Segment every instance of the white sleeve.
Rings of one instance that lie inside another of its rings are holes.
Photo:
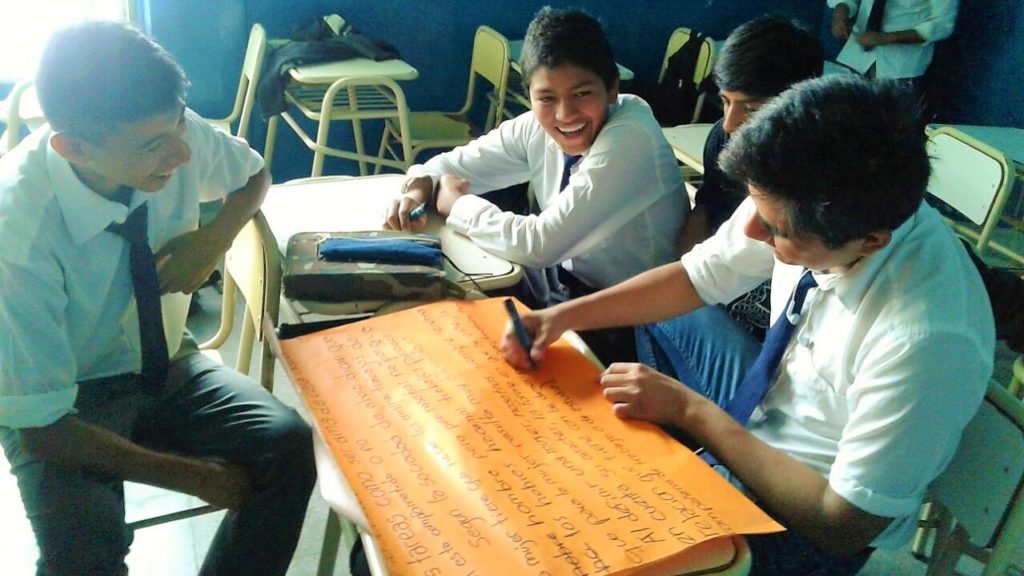
[[[518,215],[503,211],[483,199],[465,196],[456,201],[448,220],[449,226],[471,238],[479,246],[506,259],[531,267],[546,267],[565,261],[605,241],[639,214],[664,197],[665,190],[658,172],[656,142],[648,131],[634,123],[622,122],[604,128],[586,156],[582,158],[564,191],[535,191],[542,209],[539,215]]]
[[[771,247],[766,243],[749,238],[744,231],[746,223],[756,212],[754,202],[748,197],[737,208],[729,219],[718,230],[715,234],[682,256],[681,261],[700,298],[708,304],[726,303],[751,290],[772,276],[775,260]]]
[[[229,135],[215,128],[189,109],[186,109],[186,139],[192,151],[192,162],[197,162],[198,174],[199,200],[205,202],[222,199],[228,194],[244,186],[264,165],[262,157],[252,149],[246,140]]]

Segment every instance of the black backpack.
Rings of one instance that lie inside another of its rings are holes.
[[[695,86],[693,82],[694,73],[702,45],[706,38],[704,34],[694,31],[686,42],[668,58],[664,75],[651,94],[650,103],[655,116],[662,126],[672,126],[691,123],[699,95],[705,85]]]

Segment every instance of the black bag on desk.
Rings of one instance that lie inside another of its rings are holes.
[[[464,297],[462,289],[446,279],[439,237],[425,234],[410,234],[398,231],[373,231],[369,232],[311,232],[296,234],[289,241],[284,262],[283,293],[289,299],[325,302],[438,300],[448,297]]]

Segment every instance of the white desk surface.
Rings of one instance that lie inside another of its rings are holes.
[[[412,80],[418,77],[418,70],[402,60],[397,59],[378,61],[362,58],[327,62],[293,68],[289,71],[293,80],[306,84],[330,84],[339,79],[350,77],[385,77],[397,81]]]
[[[400,174],[361,177],[325,177],[317,179],[305,179],[272,186],[262,206],[262,210],[278,245],[281,255],[285,254],[288,240],[298,232],[363,231],[381,230],[385,212],[391,200],[399,195],[405,176]],[[481,288],[487,290],[505,287],[515,284],[523,274],[521,267],[483,250],[466,237],[447,228],[436,214],[429,214],[425,233],[440,236],[443,251],[462,272],[473,277]],[[468,290],[475,286],[446,261],[448,277]],[[326,312],[325,307],[304,302],[309,310]]]
[[[699,173],[704,174],[703,155],[704,145],[714,124],[688,124],[672,127],[662,128],[663,132],[673,149],[676,158]]]
[[[954,125],[948,125],[984,142],[1004,153],[1008,159],[1016,163],[1019,170],[1024,164],[1024,129],[1012,127],[969,125]],[[941,124],[936,124],[931,127],[944,126]]]
[[[509,42],[511,63],[517,73],[521,73],[521,69],[519,67],[519,59],[523,45],[523,40],[519,39],[520,40],[510,40]],[[631,81],[635,76],[633,71],[625,66],[616,62],[619,73],[620,81]]]

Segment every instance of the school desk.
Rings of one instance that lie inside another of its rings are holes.
[[[284,256],[290,238],[298,232],[348,232],[382,230],[385,212],[393,199],[399,196],[405,175],[388,174],[376,176],[356,177],[337,176],[302,179],[272,186],[261,208],[274,238],[266,240]],[[447,228],[437,214],[428,214],[425,233],[437,235],[441,240],[443,253],[452,260],[445,263],[448,278],[468,290],[489,290],[507,287],[518,282],[522,274],[520,266],[483,250],[466,237]],[[284,300],[281,322],[307,322],[351,314],[372,313],[387,303],[380,301],[329,303]]]

